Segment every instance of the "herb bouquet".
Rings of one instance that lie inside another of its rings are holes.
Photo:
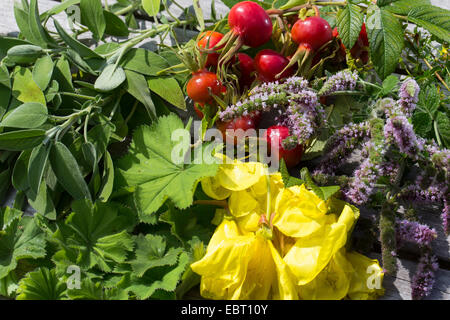
[[[42,13],[36,0],[23,0],[14,4],[14,15],[20,31],[18,37],[0,37],[0,195],[3,201],[14,193],[14,200],[0,210],[0,296],[18,299],[177,299],[198,295],[210,299],[373,299],[383,295],[383,276],[397,274],[397,257],[413,250],[419,262],[411,281],[412,299],[431,295],[439,259],[449,259],[434,250],[433,243],[449,231],[450,134],[449,105],[450,67],[448,49],[450,38],[450,11],[433,6],[427,1],[352,1],[332,2],[292,0],[258,1],[223,1],[231,10],[220,18],[212,1],[208,18],[203,3],[192,1],[193,11],[175,1],[121,0],[113,3],[97,0],[67,0]],[[440,216],[439,231],[429,226],[419,208],[429,208],[426,214]],[[61,23],[60,14],[68,14],[69,27]],[[380,251],[380,261],[367,256]],[[138,28],[144,18],[149,28]]]

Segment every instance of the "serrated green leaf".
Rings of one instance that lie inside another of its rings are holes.
[[[421,136],[424,137],[432,130],[432,119],[428,113],[419,111],[414,113],[412,117],[412,121],[414,129],[415,132]]]
[[[39,268],[38,270],[29,273],[21,280],[19,284],[17,300],[60,300],[65,298],[66,284],[58,279],[55,272],[55,269],[50,270],[46,268]]]
[[[306,186],[314,192],[319,198],[323,200],[327,200],[337,192],[340,190],[340,186],[330,186],[320,187],[315,184],[310,174],[308,169],[305,167],[301,169],[301,176],[305,181]]]
[[[0,296],[13,298],[15,295],[15,293],[18,288],[18,281],[17,277],[14,272],[10,272],[6,277],[0,279]]]
[[[160,0],[142,0],[142,5],[144,9],[149,16],[155,16],[159,13],[160,7]]]
[[[437,37],[444,41],[450,43],[450,10],[445,9],[430,5],[423,5],[425,6],[414,7],[408,14],[408,20],[424,28]]]
[[[323,195],[323,200],[327,200],[328,199],[335,194],[340,190],[340,187],[338,186],[326,186],[324,187],[320,187],[321,190]]]
[[[163,290],[169,292],[174,291],[184,272],[190,261],[189,255],[183,251],[179,257],[178,264],[174,267],[157,267],[150,270],[143,275],[143,277],[138,277],[132,273],[131,278],[131,285],[127,288],[131,291],[140,299],[146,299],[150,297],[158,290]]]
[[[399,61],[400,55],[404,46],[403,30],[399,21],[392,13],[384,9],[381,9],[375,5],[370,5],[368,9],[368,13],[366,25],[370,49],[371,60],[373,61],[375,69],[378,75],[383,79],[390,75],[395,69]]]
[[[382,90],[381,94],[384,95],[386,95],[390,93],[395,88],[399,81],[399,80],[396,76],[392,75],[391,75],[384,79],[384,80],[382,84]]]
[[[290,176],[290,175],[286,166],[284,159],[281,159],[280,166],[280,171],[284,185],[287,188],[297,185],[301,185],[304,184],[304,181],[298,178]]]
[[[2,232],[0,232],[0,278],[7,276],[9,272],[15,269],[19,260],[28,258],[35,259],[44,257],[46,253],[45,246],[45,241],[44,234],[36,224],[32,217],[25,217],[21,218],[17,217],[14,220],[10,221],[8,225],[4,226]],[[14,210],[6,208],[2,210]]]
[[[147,80],[150,90],[159,95],[162,98],[176,107],[182,110],[186,110],[186,104],[185,100],[184,95],[177,81],[173,78],[151,78]]]
[[[58,181],[69,194],[75,199],[91,199],[90,191],[82,175],[78,164],[69,149],[61,142],[56,142],[51,149],[49,157],[52,169],[57,177]]]
[[[167,223],[171,226],[171,233],[183,243],[190,241],[193,237],[197,237],[207,243],[211,237],[214,230],[211,227],[211,223],[216,211],[216,207],[212,206],[211,207],[205,206],[193,206],[183,210],[179,210],[173,207],[170,203],[168,206],[168,210],[163,213],[158,217],[160,221]]]
[[[89,278],[84,278],[81,282],[80,289],[68,289],[67,292],[68,297],[73,300],[128,300],[128,292],[121,288],[105,288],[101,282],[95,282]]]
[[[101,0],[80,0],[81,18],[81,22],[88,27],[93,34],[95,39],[99,40],[103,37],[106,27],[105,18],[103,14],[103,9],[102,5]]]
[[[450,148],[450,120],[448,116],[444,113],[442,112],[438,112],[437,115],[436,119],[438,131],[443,143],[446,148]]]
[[[352,48],[356,42],[359,36],[363,22],[364,17],[359,6],[349,3],[345,8],[338,11],[337,16],[337,26],[340,37],[344,45],[348,48]]]
[[[392,1],[385,6],[384,9],[391,11],[393,13],[406,16],[413,8],[424,5],[431,5],[430,0],[413,0],[415,1],[407,0],[399,0],[395,1]]]
[[[153,214],[169,198],[180,210],[192,204],[194,190],[198,181],[202,178],[215,175],[218,168],[216,163],[202,165],[204,158],[197,157],[208,157],[197,152],[191,164],[174,163],[172,159],[172,153],[178,151],[185,150],[184,142],[172,141],[172,133],[177,130],[185,130],[182,121],[175,114],[171,115],[159,118],[157,122],[150,127],[146,126],[139,127],[134,133],[132,143],[126,156],[119,160],[117,174],[129,186],[135,186],[136,190],[134,194],[137,207],[143,214]],[[207,147],[203,145],[201,151]]]
[[[97,202],[94,204],[87,200],[79,200],[72,204],[73,211],[67,218],[64,223],[58,224],[59,228],[53,236],[63,244],[63,249],[55,258],[57,263],[62,260],[69,260],[71,263],[79,265],[84,271],[86,271],[97,265],[103,272],[111,272],[114,265],[118,263],[124,263],[127,257],[127,253],[133,249],[134,243],[132,237],[126,230],[134,225],[134,217],[130,217],[131,212],[128,210],[123,210],[118,206],[112,203],[105,203]]]
[[[134,272],[138,277],[142,277],[147,270],[157,267],[168,266],[172,266],[177,263],[178,257],[182,250],[181,248],[170,248],[166,251],[166,243],[163,237],[148,234],[145,236],[140,234],[136,239],[136,259],[131,261],[130,262]]]
[[[440,97],[437,89],[435,85],[430,85],[420,90],[419,94],[418,109],[424,112],[427,112],[433,120],[435,119],[437,110],[438,110],[440,103]]]

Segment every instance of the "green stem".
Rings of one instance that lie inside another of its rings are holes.
[[[396,14],[393,14],[394,16],[400,19],[405,21],[409,21],[407,17],[405,16],[400,15]]]
[[[433,122],[433,126],[435,133],[436,139],[439,146],[440,147],[442,147],[442,143],[439,132],[437,125],[437,121],[434,120]]]
[[[315,2],[312,4],[316,5],[327,6],[327,5],[334,6],[343,6],[347,5],[347,2],[345,1],[341,2]]]
[[[136,8],[137,7],[136,4],[132,4],[128,6],[115,12],[116,15],[123,15],[129,13],[130,11],[134,11]]]
[[[93,101],[97,99],[94,97],[89,96],[85,95],[75,94],[77,93],[65,92],[60,92],[61,95],[64,95],[78,98],[88,100],[93,100]]]
[[[131,118],[134,114],[137,108],[137,106],[139,102],[140,101],[136,100],[133,106],[131,111],[125,120],[123,125],[126,125]]]

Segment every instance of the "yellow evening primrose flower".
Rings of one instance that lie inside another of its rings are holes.
[[[253,233],[242,235],[234,220],[224,219],[217,229],[208,246],[206,254],[201,260],[196,262],[191,265],[192,270],[202,276],[200,290],[203,297],[214,299],[297,299],[297,292],[292,277],[286,265],[274,248],[271,242],[259,234]]]
[[[324,201],[303,185],[284,188],[280,173],[266,176],[262,164],[235,162],[222,165],[215,177],[202,180],[203,190],[212,198],[218,200],[228,199],[227,209],[219,209],[223,218],[211,239],[204,257],[191,265],[192,270],[201,276],[201,295],[207,298],[218,299],[369,299],[381,294],[382,271],[377,262],[359,254],[346,252],[345,245],[359,214],[358,209],[340,200],[332,198]]]
[[[370,300],[375,298],[384,294],[384,290],[382,287],[382,283],[384,275],[383,270],[376,259],[371,259],[363,255],[356,252],[347,252],[346,256],[348,260],[352,265],[355,271],[352,275],[348,296],[350,299],[357,300]]]

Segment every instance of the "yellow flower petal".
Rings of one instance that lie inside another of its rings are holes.
[[[348,236],[348,232],[352,227],[359,213],[353,211],[350,206],[345,206],[344,209],[336,222],[331,224],[326,224],[316,232],[308,237],[299,238],[294,246],[289,250],[284,259],[291,269],[297,278],[298,285],[304,285],[310,282],[320,273],[337,251],[345,245]],[[335,215],[330,214],[326,216],[331,217]]]
[[[347,258],[355,270],[352,276],[348,296],[350,299],[359,300],[363,300],[374,299],[378,296],[384,294],[384,290],[382,287],[382,283],[384,275],[383,271],[376,259],[371,259],[365,256],[355,252],[347,252]]]
[[[255,212],[238,218],[236,218],[236,224],[238,225],[239,229],[243,235],[244,234],[250,232],[256,232],[259,228],[259,222],[261,215]]]
[[[222,164],[219,168],[216,178],[221,186],[229,190],[236,191],[240,191],[249,188],[255,184],[260,180],[261,176],[265,175],[265,169],[263,164],[254,162],[250,163],[244,163],[234,159],[234,164]]]
[[[231,191],[222,187],[218,181],[215,177],[208,177],[201,180],[201,185],[204,192],[210,197],[217,200],[223,200],[227,198],[231,195]]]
[[[276,276],[275,265],[270,248],[270,241],[256,235],[250,252],[251,258],[247,267],[247,272],[245,280],[241,289],[239,299],[254,300],[268,300],[272,285]]]
[[[350,281],[353,271],[352,265],[350,263],[346,258],[345,253],[345,249],[340,249],[333,257],[327,266],[310,282],[303,286],[298,287],[302,299],[311,300],[338,300],[342,299],[346,296],[350,286]]]
[[[294,276],[273,245],[271,241],[269,244],[272,255],[276,268],[276,277],[272,286],[272,299],[279,300],[293,300],[298,299],[298,294],[296,289]]]
[[[306,189],[304,185],[300,186],[294,186],[283,190],[278,196],[276,200],[274,224],[283,233],[288,236],[298,238],[307,236],[312,234],[321,228],[325,223],[327,219],[326,215],[328,208],[326,202],[317,197],[314,193]]]
[[[247,268],[251,255],[249,251],[256,236],[252,234],[244,236],[239,235],[238,229],[234,221],[225,219],[217,229],[208,245],[207,251],[204,257],[190,266],[192,270],[202,276],[200,290],[203,297],[214,299],[238,299],[240,295],[240,291],[247,273]]]
[[[236,191],[232,193],[228,202],[230,212],[233,216],[237,217],[241,217],[252,213],[256,213],[260,212],[260,207],[258,201],[252,196],[250,192],[246,190]]]

